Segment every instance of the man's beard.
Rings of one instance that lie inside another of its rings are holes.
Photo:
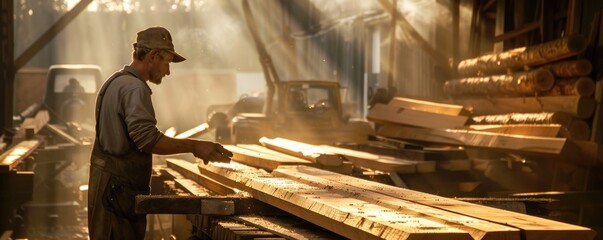
[[[149,77],[149,81],[157,85],[161,84],[162,80],[163,77],[158,74],[154,72],[151,72]]]

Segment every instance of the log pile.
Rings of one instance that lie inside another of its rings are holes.
[[[444,92],[453,98],[454,102],[468,108],[475,115],[552,112],[563,112],[571,114],[578,118],[585,119],[590,117],[594,112],[595,104],[592,98],[595,88],[593,80],[588,77],[592,70],[592,64],[587,60],[574,58],[586,49],[587,42],[584,36],[575,35],[534,46],[519,48],[496,54],[490,54],[462,61],[458,64],[458,73],[465,78],[449,80],[444,85]]]
[[[444,91],[452,98],[454,103],[462,105],[472,113],[470,129],[513,134],[519,133],[542,137],[563,137],[575,140],[589,140],[591,135],[591,126],[585,121],[593,115],[596,103],[593,97],[595,86],[594,82],[589,76],[592,70],[591,61],[575,58],[586,49],[587,41],[584,36],[574,35],[568,37],[529,47],[519,48],[496,54],[489,54],[459,62],[458,73],[465,78],[449,80],[444,85]],[[527,131],[530,126],[534,127],[534,131]]]

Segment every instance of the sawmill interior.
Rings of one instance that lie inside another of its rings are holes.
[[[146,215],[146,239],[427,239],[584,240],[603,239],[603,81],[603,6],[602,0],[0,0],[0,217],[0,239],[89,239],[88,204],[90,161],[96,135],[95,102],[100,88],[109,77],[133,58],[132,47],[138,30],[161,25],[171,32],[175,48],[188,60],[171,66],[161,85],[149,84],[158,127],[164,136],[176,139],[194,138],[221,143],[233,155],[228,163],[212,162],[190,154],[152,155],[151,193],[135,195],[135,212]]]

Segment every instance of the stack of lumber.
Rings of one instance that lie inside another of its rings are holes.
[[[566,112],[510,113],[495,115],[482,115],[469,117],[463,106],[428,102],[424,101],[417,103],[405,98],[394,98],[386,105],[371,109],[367,117],[371,121],[381,124],[375,133],[380,137],[397,139],[430,145],[458,146],[490,150],[498,150],[530,156],[569,160],[589,166],[593,166],[601,161],[600,145],[590,142],[581,141],[587,139],[590,134],[590,127],[583,121],[570,113]]]
[[[593,239],[595,234],[591,229],[503,210],[478,205],[368,181],[307,166],[281,166],[271,173],[234,162],[229,164],[215,163],[204,165],[200,162],[198,166],[198,172],[224,185],[244,191],[254,198],[347,238],[354,239],[503,239],[511,240],[516,239],[534,240],[539,239],[559,240],[566,239]]]
[[[282,153],[308,160],[318,164],[313,166],[325,168],[325,166],[349,163],[358,168],[364,168],[389,173],[421,173],[434,172],[436,169],[436,161],[421,161],[405,159],[360,151],[327,145],[314,145],[283,138],[268,138],[264,137],[259,140],[266,148],[273,149]],[[256,145],[253,150],[261,151],[261,147]],[[236,145],[251,149],[250,145]],[[296,163],[290,164],[280,164],[280,166],[287,165],[300,165]],[[442,162],[442,167],[446,167],[445,164],[450,162]],[[237,155],[232,159],[237,160]],[[245,165],[250,162],[244,161]],[[272,170],[276,168],[271,168],[267,170]],[[254,166],[253,162],[250,165]]]
[[[27,141],[22,141],[16,144],[6,151],[0,154],[0,173],[7,173],[13,170],[30,155],[35,151],[37,147],[41,144],[39,140],[25,140]]]
[[[174,229],[173,236],[177,238],[188,238],[192,232],[196,238],[206,238],[210,235],[212,239],[234,240],[247,239],[342,239],[338,235],[319,228],[309,223],[305,223],[298,218],[290,215],[283,211],[251,197],[247,193],[222,185],[218,190],[223,195],[216,195],[214,191],[204,187],[209,180],[214,181],[201,174],[196,163],[175,159],[167,159],[167,165],[153,167],[158,172],[153,181],[164,186],[155,188],[165,189],[162,194],[170,195],[136,195],[136,211],[140,213],[155,214],[183,214],[181,215],[173,215],[174,221],[180,221],[178,225],[172,225],[177,229],[182,228],[183,232]],[[199,231],[191,231],[189,223]],[[197,176],[194,180],[183,176]],[[175,219],[187,218],[180,220]]]
[[[463,78],[446,81],[444,85],[444,92],[453,98],[454,102],[462,105],[471,111],[475,118],[481,119],[472,123],[491,127],[479,126],[473,130],[482,129],[507,133],[507,131],[526,133],[526,127],[534,127],[534,136],[551,137],[565,137],[576,140],[588,140],[591,134],[591,127],[585,120],[593,114],[596,104],[593,95],[595,88],[594,81],[588,77],[592,70],[591,61],[575,58],[587,48],[587,39],[579,34],[533,46],[514,49],[505,52],[485,55],[461,61],[458,66],[458,72]],[[500,128],[502,126],[513,126],[513,130]],[[482,119],[499,119],[494,121],[486,121]],[[505,122],[504,119],[513,119]]]

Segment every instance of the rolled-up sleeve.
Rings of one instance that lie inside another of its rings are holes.
[[[139,150],[144,152],[151,153],[154,146],[163,135],[156,127],[157,122],[150,94],[150,90],[140,87],[129,90],[129,91],[124,94],[121,100],[126,127],[129,135]]]

